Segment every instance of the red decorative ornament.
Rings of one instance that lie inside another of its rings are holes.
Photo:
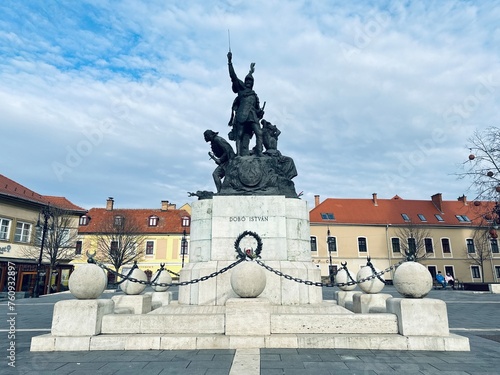
[[[469,156],[469,160],[471,160],[471,161],[475,159],[475,155],[471,154]]]
[[[491,237],[491,238],[495,239],[498,238],[498,235],[496,230],[495,229],[491,229],[489,232],[489,233]]]

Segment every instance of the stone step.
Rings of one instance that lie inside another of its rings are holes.
[[[381,313],[377,314],[278,314],[271,314],[271,333],[274,334],[373,334],[398,334],[398,327],[397,316],[394,314]]]
[[[274,348],[314,348],[347,349],[396,350],[470,351],[468,338],[452,334],[448,336],[404,336],[396,334],[277,334],[266,336],[231,336],[207,334],[179,335],[138,334],[131,335],[102,334],[97,336],[75,337],[62,337],[49,335],[33,336],[30,351],[78,351],[101,350],[186,350],[219,349]]]

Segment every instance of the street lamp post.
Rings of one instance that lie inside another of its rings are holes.
[[[184,267],[185,257],[187,250],[187,242],[186,235],[186,231],[184,228],[183,235],[181,242],[181,246],[182,264],[182,268]]]
[[[39,288],[43,281],[43,276],[45,276],[45,272],[42,272],[42,262],[44,247],[48,225],[48,221],[52,215],[51,211],[49,206],[44,206],[41,211],[43,218],[43,227],[40,222],[40,216],[37,222],[37,228],[42,227],[42,234],[40,250],[37,266],[37,270],[35,286],[33,293],[33,297],[38,298],[39,296]]]
[[[332,254],[331,256],[333,243],[333,238],[330,237],[331,231],[330,233],[330,229],[328,229],[327,232],[327,242],[329,257],[329,275],[330,283],[333,284],[334,282],[334,272],[332,262]]]

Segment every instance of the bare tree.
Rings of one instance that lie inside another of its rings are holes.
[[[37,225],[37,231],[35,235],[35,246],[24,247],[22,251],[24,256],[35,259],[39,259],[40,255],[44,223],[46,227],[43,249],[41,256],[42,263],[45,262],[49,264],[49,274],[48,272],[49,281],[53,271],[59,263],[67,263],[75,258],[75,250],[78,233],[77,220],[73,212],[63,209],[55,207],[47,207],[47,213],[45,216],[46,223],[39,222]],[[47,293],[51,293],[51,286],[49,282]]]
[[[497,231],[492,225],[483,220],[480,226],[476,227],[471,238],[469,239],[465,249],[466,256],[470,264],[479,266],[481,270],[481,281],[484,282],[484,266],[486,262],[491,260],[492,256],[492,240],[496,240],[497,236]]]
[[[496,127],[490,127],[483,131],[476,131],[472,137],[468,139],[470,154],[468,160],[463,165],[463,172],[458,173],[458,177],[470,180],[469,190],[475,191],[477,195],[476,200],[482,200],[497,201],[500,190],[500,128]]]
[[[143,258],[144,254],[143,244],[145,240],[140,224],[134,219],[125,215],[118,215],[111,218],[107,221],[103,221],[101,225],[97,230],[98,234],[96,235],[97,251],[96,259],[102,262],[111,264],[117,273],[122,266]]]
[[[407,225],[400,227],[396,230],[396,235],[401,239],[400,244],[400,252],[406,256],[411,253],[414,253],[415,261],[420,261],[428,256],[426,244],[426,239],[431,240],[431,234],[430,230],[426,227],[421,225],[416,225],[410,220]]]

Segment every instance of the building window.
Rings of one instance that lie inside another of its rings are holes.
[[[405,222],[409,222],[410,220],[409,216],[405,213],[402,213],[401,215],[403,219]]]
[[[183,238],[181,241],[181,255],[188,255],[188,242],[186,238]]]
[[[23,222],[17,222],[16,227],[15,236],[14,241],[19,242],[27,243],[30,241],[31,229],[31,224]]]
[[[391,241],[392,245],[392,249],[393,253],[399,253],[401,252],[400,243],[400,239],[398,238],[392,238]]]
[[[466,239],[467,253],[471,254],[475,253],[475,249],[474,240],[472,239]]]
[[[337,250],[336,237],[331,237],[330,235],[327,239],[328,249],[329,252],[336,252]]]
[[[11,220],[3,218],[0,218],[0,240],[4,241],[8,241],[9,240],[10,226]]]
[[[82,241],[77,241],[76,244],[75,251],[75,255],[81,255],[82,253]]]
[[[434,252],[432,239],[430,238],[425,238],[424,241],[425,249],[426,253],[432,253]]]
[[[422,222],[426,222],[427,220],[423,214],[419,214],[417,215]]]
[[[437,214],[434,215],[439,222],[443,222],[444,220],[441,215]]]
[[[427,266],[428,270],[432,277],[432,279],[435,279],[435,277],[437,273],[437,267],[432,265]]]
[[[471,270],[472,278],[475,279],[479,279],[481,278],[480,267],[476,265],[472,265],[474,266],[471,266]]]
[[[459,222],[470,222],[470,219],[465,215],[455,215]]]
[[[146,255],[153,255],[154,251],[154,241],[146,241]]]
[[[311,236],[310,239],[310,244],[312,253],[313,252],[317,251],[317,241],[316,237]]]
[[[333,213],[321,213],[321,216],[323,220],[335,220],[335,217]]]
[[[154,227],[158,225],[159,217],[157,216],[150,216],[148,220],[148,224],[150,227]]]
[[[445,274],[449,274],[448,273],[453,277],[455,277],[454,270],[453,266],[446,266],[444,267],[445,271]]]
[[[500,279],[500,266],[495,266],[495,271],[497,280],[498,279]]]
[[[499,248],[497,239],[490,239],[491,249],[492,253],[498,254],[499,252]]]
[[[412,253],[416,254],[417,250],[416,241],[416,239],[412,237],[411,237],[409,238],[408,239],[408,250]]]
[[[367,252],[367,241],[365,237],[358,237],[358,251],[361,252]]]
[[[443,253],[447,253],[447,254],[451,253],[451,249],[450,242],[448,238],[443,238],[441,239],[442,249]]]
[[[124,218],[121,216],[115,216],[114,219],[114,225],[117,226],[122,226],[124,222]]]
[[[79,225],[83,226],[88,225],[89,221],[89,216],[85,215],[84,215],[80,217],[79,221]]]
[[[182,227],[189,227],[190,225],[190,218],[187,216],[183,216],[181,220],[182,220],[181,223]]]
[[[113,256],[117,254],[118,252],[118,241],[111,241],[110,246],[110,255]]]

